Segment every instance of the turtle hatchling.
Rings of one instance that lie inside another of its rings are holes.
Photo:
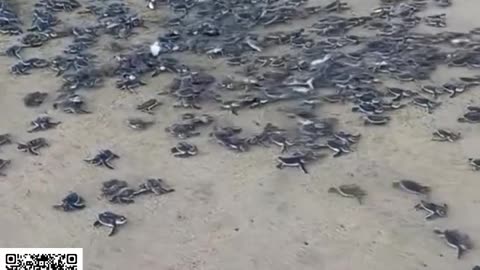
[[[84,161],[88,163],[92,164],[96,166],[104,166],[108,168],[113,170],[114,168],[110,163],[112,160],[120,158],[117,154],[114,153],[110,150],[101,150],[94,158],[90,159],[85,159]]]
[[[291,156],[281,156],[277,158],[278,163],[276,167],[279,169],[283,169],[285,167],[297,167],[301,169],[305,174],[309,174],[305,166],[305,156],[303,155],[293,155]]]
[[[151,114],[153,114],[153,109],[154,109],[160,105],[162,104],[156,99],[152,98],[141,104],[137,106],[137,110]]]
[[[120,188],[114,195],[110,196],[109,201],[113,203],[123,204],[127,204],[134,203],[134,198],[136,191],[133,189],[126,186],[121,188]]]
[[[52,122],[52,121],[51,117],[47,116],[39,116],[41,117],[37,117],[35,120],[31,121],[31,125],[34,126],[29,130],[27,131],[30,133],[35,132],[43,130],[47,130],[55,127],[61,123],[62,122]]]
[[[401,181],[393,183],[393,187],[396,188],[400,189],[409,193],[418,194],[423,194],[421,195],[429,194],[431,190],[431,188],[427,186],[424,186],[414,181],[410,180],[401,180]]]
[[[37,107],[41,105],[44,101],[48,95],[48,93],[40,92],[37,91],[37,92],[28,93],[23,99],[23,101],[26,107]]]
[[[461,123],[480,123],[480,111],[476,111],[472,110],[464,114],[463,117],[458,118],[457,121]]]
[[[433,136],[432,140],[437,141],[446,141],[453,142],[461,138],[461,133],[455,133],[455,132],[444,129],[437,129],[434,133],[433,131]]]
[[[6,174],[2,172],[11,162],[11,160],[4,159],[0,159],[0,176],[6,176]]]
[[[337,187],[330,187],[328,190],[329,193],[336,193],[344,197],[355,198],[358,200],[359,204],[362,204],[363,200],[363,199],[367,194],[366,192],[357,185],[355,184],[349,184],[345,185],[341,185]]]
[[[56,205],[52,206],[56,209],[62,210],[66,212],[68,212],[85,208],[85,202],[83,198],[75,192],[71,192],[73,193],[70,193],[63,199],[61,204]]]
[[[388,123],[390,121],[390,117],[389,116],[381,115],[367,115],[363,116],[365,126],[366,125],[384,125]]]
[[[100,213],[97,218],[97,220],[93,223],[94,227],[104,226],[112,228],[108,236],[113,236],[116,232],[119,225],[123,225],[127,222],[127,218],[124,216],[116,214],[112,212],[106,211],[107,212]]]
[[[176,146],[171,148],[171,152],[175,157],[186,158],[186,157],[195,156],[198,152],[197,147],[194,145],[190,144],[186,142],[179,142]]]
[[[28,152],[31,154],[35,155],[39,155],[38,151],[37,150],[44,147],[49,146],[45,138],[37,138],[35,139],[34,139],[25,143],[18,143],[17,148],[20,151],[24,152]]]
[[[445,230],[443,231],[435,228],[434,233],[445,239],[447,245],[457,250],[457,258],[459,259],[463,256],[466,251],[471,249],[472,245],[468,236],[462,233],[461,233],[457,230]]]
[[[473,169],[474,170],[476,171],[480,169],[480,159],[474,158],[469,158],[468,160]]]
[[[0,146],[7,144],[10,144],[11,142],[11,135],[7,133],[3,134],[1,134],[0,137]]]
[[[173,192],[176,190],[167,185],[162,179],[158,178],[152,178],[146,180],[145,183],[141,184],[135,194],[136,195],[147,193],[153,193],[157,195],[161,195]]]
[[[433,108],[434,108],[440,105],[440,103],[439,102],[435,102],[427,98],[423,97],[417,97],[412,100],[413,104],[417,106],[425,108],[428,113],[432,113]]]
[[[127,120],[127,123],[130,128],[134,130],[144,130],[154,124],[154,122],[152,121],[146,121],[139,118],[132,118]]]
[[[431,220],[437,217],[446,217],[447,215],[448,208],[447,204],[443,204],[443,205],[433,203],[422,200],[421,200],[419,204],[415,205],[415,209],[419,210],[423,210],[427,211],[428,214],[425,216],[425,220]]]

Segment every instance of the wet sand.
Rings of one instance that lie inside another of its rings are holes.
[[[35,70],[31,76],[11,76],[7,68],[16,61],[1,56],[0,79],[2,83],[0,103],[0,133],[12,133],[15,141],[24,142],[40,135],[48,139],[52,146],[42,150],[39,157],[17,152],[13,144],[0,148],[0,158],[13,159],[7,177],[0,178],[0,211],[3,217],[0,226],[0,242],[2,247],[84,247],[85,269],[229,269],[301,269],[358,270],[471,269],[478,261],[480,249],[473,249],[461,260],[456,260],[455,251],[432,233],[433,228],[458,229],[469,234],[474,242],[480,243],[480,218],[476,216],[480,202],[478,173],[471,170],[466,161],[468,157],[480,157],[479,126],[455,122],[467,105],[480,105],[480,87],[452,99],[441,97],[442,105],[432,114],[426,114],[423,110],[412,107],[394,113],[390,124],[383,127],[364,127],[358,115],[351,112],[347,105],[322,105],[317,111],[321,117],[339,117],[342,129],[363,134],[354,152],[336,159],[329,157],[307,166],[311,174],[306,175],[295,169],[277,170],[274,165],[279,148],[254,148],[249,152],[240,154],[227,151],[208,138],[209,128],[201,130],[203,135],[189,140],[199,147],[199,155],[190,159],[172,158],[168,150],[178,141],[165,132],[164,128],[178,119],[179,112],[170,107],[171,99],[159,96],[166,104],[160,107],[152,118],[157,124],[144,132],[134,132],[125,126],[127,117],[140,116],[134,107],[165,89],[173,76],[165,75],[145,80],[149,83],[135,94],[119,91],[110,80],[100,89],[81,91],[94,114],[74,116],[52,110],[51,105],[61,81],[49,70]],[[99,190],[102,182],[114,178],[125,180],[135,187],[148,177],[162,177],[177,190],[172,195],[139,197],[133,205],[113,205],[100,198]],[[418,198],[391,188],[392,182],[406,178],[415,180],[433,187],[433,200],[448,203],[450,212],[448,218],[425,222],[422,213],[412,209]],[[282,125],[289,122],[273,107],[257,110],[243,110],[238,117],[207,105],[202,112],[214,114],[220,123],[229,123],[244,128],[246,134],[259,130],[252,121]],[[470,0],[456,0],[449,9],[428,9],[427,14],[447,12],[449,28],[441,30],[466,31],[480,25],[477,13],[480,4]],[[121,228],[115,237],[108,237],[106,228],[94,229],[92,225],[98,212],[109,210],[128,216],[129,223]],[[74,213],[54,212],[51,207],[70,191],[76,191],[87,200],[88,208]],[[357,183],[369,192],[364,204],[327,193],[329,186]],[[116,169],[111,170],[89,166],[82,161],[103,148],[109,148],[122,157],[114,162]],[[28,122],[44,112],[63,122],[57,128],[38,134],[27,134]],[[464,138],[455,143],[439,143],[430,141],[432,131],[437,128],[459,129]],[[479,74],[472,70],[442,68],[436,72],[430,81],[439,85],[464,74]],[[25,108],[21,102],[24,95],[33,91],[44,91],[52,94],[40,108]],[[191,57],[188,61],[216,74],[228,74],[223,61]],[[41,48],[26,50],[29,56],[53,56],[66,46],[64,41],[54,41]],[[355,15],[365,15],[378,4],[375,0],[350,0]],[[167,11],[146,11],[143,1],[129,1],[146,18],[163,18]],[[30,17],[32,3],[19,1],[18,7],[22,18]],[[2,49],[16,38],[0,37]],[[132,43],[153,40],[156,36],[133,39]],[[68,14],[62,13],[61,19],[69,21]],[[422,28],[427,32],[438,29]],[[102,52],[101,41],[97,51]],[[152,28],[146,33],[158,31]],[[109,58],[106,52],[101,57]]]

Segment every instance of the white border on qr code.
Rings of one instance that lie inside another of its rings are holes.
[[[65,270],[83,270],[83,248],[0,248],[0,270],[29,270],[33,269],[50,270],[54,269]]]

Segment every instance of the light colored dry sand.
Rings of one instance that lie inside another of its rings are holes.
[[[123,123],[127,117],[137,115],[133,107],[163,89],[172,77],[162,76],[153,79],[135,95],[119,92],[110,81],[104,88],[84,93],[94,114],[75,117],[51,110],[52,97],[60,82],[48,71],[34,72],[32,76],[16,77],[8,75],[7,67],[15,62],[2,56],[0,74],[2,85],[0,101],[0,132],[12,133],[16,141],[27,141],[35,136],[26,132],[29,121],[45,111],[63,122],[57,129],[38,134],[48,138],[52,145],[38,157],[18,153],[13,145],[0,148],[0,157],[14,160],[6,177],[0,179],[0,245],[6,247],[84,247],[85,269],[209,269],[261,269],[396,270],[431,269],[470,269],[477,261],[480,249],[474,249],[461,260],[457,260],[454,252],[431,232],[434,227],[459,229],[469,234],[474,241],[480,242],[480,219],[478,215],[480,182],[478,173],[472,171],[466,163],[467,157],[480,157],[479,126],[456,123],[456,119],[468,104],[480,105],[479,88],[452,99],[444,99],[441,107],[431,115],[414,108],[399,111],[389,126],[364,128],[357,116],[341,106],[327,106],[319,109],[319,114],[326,117],[340,117],[342,126],[348,130],[362,132],[362,139],[355,152],[338,159],[327,158],[309,166],[310,174],[306,175],[295,169],[275,170],[276,148],[254,148],[251,152],[240,154],[228,152],[204,136],[190,140],[199,146],[200,155],[191,159],[174,159],[169,154],[169,148],[177,142],[163,131],[165,127],[175,121],[178,113],[168,106],[162,106],[155,115],[156,126],[144,132],[132,132]],[[138,198],[135,204],[126,206],[112,205],[99,198],[100,184],[106,180],[117,177],[136,185],[148,177],[162,177],[175,187],[176,192],[165,196]],[[450,217],[424,223],[422,214],[412,209],[418,198],[393,190],[390,183],[403,178],[410,178],[432,186],[434,200],[449,203]],[[273,108],[262,110],[242,111],[238,118],[228,113],[204,110],[217,116],[220,122],[241,126],[248,132],[255,129],[253,122],[282,124],[286,119]],[[453,7],[441,11],[447,13],[451,31],[465,31],[479,25],[478,9],[480,4],[472,0],[456,0]],[[115,237],[109,238],[105,229],[91,227],[98,212],[109,210],[128,216],[129,222]],[[353,200],[343,199],[327,193],[328,186],[356,182],[369,192],[365,204],[360,206]],[[79,192],[89,203],[84,211],[69,214],[51,210],[51,206],[69,191]],[[102,148],[109,148],[120,155],[114,171],[88,166],[81,160]],[[431,131],[439,127],[458,128],[465,137],[456,144],[430,142]],[[37,90],[51,92],[50,99],[38,109],[26,109],[20,101],[26,93]],[[473,71],[444,69],[438,71],[431,80],[438,85],[465,73],[474,75]],[[65,42],[55,41],[41,49],[27,51],[32,55],[54,55],[65,46]],[[350,0],[356,14],[366,14],[378,1]],[[131,2],[150,19],[166,13],[146,11],[141,0]],[[32,3],[19,1],[22,16],[29,17]],[[222,68],[209,60],[210,70],[221,73]],[[3,38],[1,46],[12,43]],[[428,10],[432,15],[440,10]],[[141,37],[150,41],[154,37]]]

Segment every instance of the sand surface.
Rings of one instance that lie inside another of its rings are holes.
[[[7,177],[0,178],[0,246],[5,247],[84,247],[85,269],[140,269],[201,269],[216,270],[273,269],[277,270],[298,269],[358,270],[471,269],[478,261],[480,249],[473,249],[461,260],[456,259],[455,252],[432,233],[433,228],[458,229],[469,234],[474,242],[480,243],[479,191],[480,187],[479,174],[471,170],[466,161],[468,157],[480,157],[479,126],[456,123],[457,118],[467,105],[480,105],[479,87],[454,99],[442,98],[443,105],[431,115],[413,107],[395,112],[391,124],[383,127],[364,127],[357,114],[350,113],[348,106],[328,105],[318,108],[321,117],[339,117],[341,127],[349,131],[362,133],[362,138],[354,152],[337,159],[329,157],[311,164],[308,176],[295,169],[275,169],[275,159],[279,152],[278,148],[254,148],[249,152],[241,154],[227,151],[207,137],[208,129],[202,130],[203,136],[189,140],[199,147],[200,155],[189,159],[175,159],[168,151],[177,141],[163,130],[178,118],[179,113],[168,104],[172,99],[161,97],[167,104],[158,109],[152,118],[157,124],[143,132],[131,131],[125,124],[126,118],[140,115],[134,107],[164,89],[173,77],[165,74],[155,78],[146,78],[148,85],[139,89],[137,94],[119,91],[111,80],[101,89],[82,91],[93,114],[76,116],[68,115],[52,109],[51,104],[61,81],[49,70],[34,71],[30,76],[11,76],[7,68],[17,60],[0,57],[0,133],[10,132],[16,141],[22,142],[41,135],[52,144],[37,157],[16,151],[14,144],[0,148],[0,157],[13,159]],[[151,196],[139,197],[133,205],[112,205],[99,196],[102,181],[114,178],[125,180],[135,187],[148,177],[162,177],[176,189],[174,193],[159,197]],[[406,178],[413,179],[433,187],[433,200],[448,203],[450,212],[448,218],[425,222],[421,213],[412,209],[418,198],[391,188],[392,182]],[[257,110],[243,110],[239,116],[207,106],[203,111],[216,116],[218,122],[237,125],[249,132],[259,131],[253,122],[283,124],[287,119],[273,107]],[[480,25],[478,11],[480,4],[473,0],[454,0],[454,6],[442,10],[430,9],[423,13],[446,12],[450,31],[467,31]],[[121,228],[115,237],[108,237],[106,228],[94,229],[92,225],[98,212],[109,210],[128,216],[129,223]],[[356,182],[369,192],[364,205],[326,193],[329,186]],[[70,191],[77,191],[87,200],[88,208],[75,213],[56,212],[50,207]],[[122,157],[115,162],[116,170],[111,170],[90,166],[81,160],[103,148],[110,148]],[[29,122],[43,112],[64,123],[39,135],[26,133]],[[464,138],[456,143],[439,143],[430,141],[432,130],[443,127],[458,129]],[[222,60],[206,60],[200,57],[187,57],[188,63],[204,66],[207,71],[222,75],[229,72]],[[42,48],[27,50],[27,55],[47,58],[60,53],[67,43],[57,39]],[[33,91],[45,91],[52,94],[40,108],[25,108],[22,103],[23,95]],[[440,68],[430,82],[439,85],[463,74],[479,74],[471,70]],[[375,0],[348,0],[353,7],[352,14],[365,15],[379,3]],[[164,10],[148,11],[141,0],[131,1],[132,6],[148,19],[163,19],[168,12]],[[139,44],[156,38],[159,27],[150,27],[143,36],[129,40],[130,44]],[[21,18],[31,17],[32,1],[16,0]],[[13,43],[16,37],[1,37],[0,47],[4,48]],[[71,25],[75,22],[68,14],[61,13],[62,20]],[[111,56],[103,50],[101,41],[97,50],[106,60]],[[299,25],[287,25],[279,28],[295,27]],[[309,26],[315,19],[303,23]]]

